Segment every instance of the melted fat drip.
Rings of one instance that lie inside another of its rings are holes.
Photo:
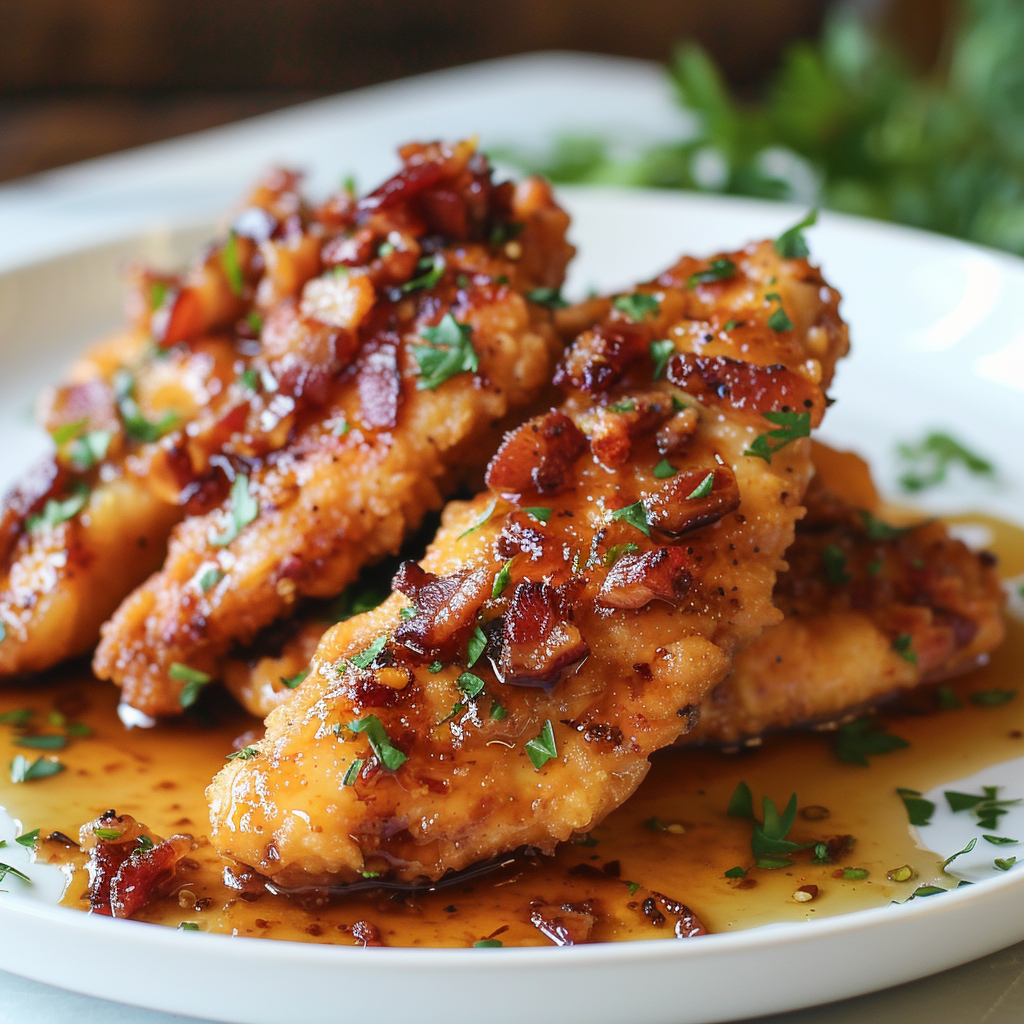
[[[463,946],[493,936],[507,946],[551,944],[530,919],[541,904],[552,914],[565,903],[583,904],[595,918],[591,942],[671,937],[674,928],[645,902],[654,891],[689,905],[712,933],[743,929],[775,922],[809,920],[904,900],[918,884],[954,885],[934,853],[917,847],[895,787],[924,790],[1024,753],[1024,694],[1002,707],[977,707],[966,699],[976,690],[1017,687],[1024,654],[1024,624],[1010,620],[1007,641],[986,665],[951,684],[965,705],[959,710],[938,712],[928,692],[916,694],[909,704],[882,711],[888,729],[909,741],[909,748],[871,758],[868,769],[839,762],[828,732],[769,737],[761,746],[733,754],[710,750],[667,751],[658,756],[638,792],[593,832],[589,845],[565,845],[551,858],[524,856],[486,875],[461,881],[434,892],[366,892],[331,901],[300,901],[266,893],[250,899],[223,885],[223,864],[204,839],[207,816],[204,789],[231,749],[232,740],[255,724],[235,708],[212,707],[220,721],[204,728],[192,720],[165,722],[151,730],[124,731],[116,715],[117,691],[81,671],[64,671],[0,693],[0,713],[27,707],[37,712],[29,732],[55,732],[46,717],[56,710],[91,727],[93,736],[74,740],[56,755],[68,769],[52,778],[16,785],[0,779],[0,801],[25,827],[76,835],[79,826],[110,808],[132,815],[161,835],[190,832],[200,843],[173,894],[139,914],[142,920],[172,926],[188,920],[209,932],[353,945],[356,922],[372,923],[386,946]],[[801,810],[789,838],[801,843],[852,835],[853,847],[830,865],[812,865],[810,852],[796,854],[791,868],[750,870],[743,880],[724,877],[729,868],[751,868],[750,822],[725,815],[730,796],[741,779],[750,783],[757,809],[767,795],[781,808],[796,790]],[[984,524],[991,532],[1004,576],[1024,573],[1024,530],[974,514],[954,521]],[[65,905],[86,910],[86,871],[75,868],[64,897]],[[19,752],[33,759],[41,752],[15,746],[16,729],[0,726],[0,753],[7,763]],[[905,865],[913,867],[918,877],[904,884],[887,880],[887,872]],[[792,895],[803,886],[817,886],[816,898],[802,903]],[[869,871],[862,880],[837,877],[845,866]]]

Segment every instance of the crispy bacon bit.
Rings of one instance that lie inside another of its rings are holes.
[[[602,324],[580,335],[557,370],[554,379],[555,386],[570,385],[590,393],[605,391],[620,379],[628,364],[648,354],[648,347],[651,337],[649,328],[642,324],[617,322],[610,324]]]
[[[517,585],[505,620],[500,655],[491,663],[499,680],[506,684],[533,686],[549,686],[554,684],[564,670],[581,661],[590,651],[578,628],[571,623],[571,607],[564,594],[544,583],[527,581]]]
[[[426,657],[448,660],[462,655],[466,639],[474,624],[477,612],[493,586],[492,574],[484,567],[464,571],[441,577],[425,571],[414,561],[405,561],[400,567],[393,580],[393,588],[411,599],[416,607],[416,615],[398,626],[394,636],[398,643]]]
[[[712,524],[740,506],[740,495],[735,476],[729,467],[718,465],[712,468],[686,470],[670,478],[660,490],[642,500],[650,525],[664,532],[677,535]],[[700,488],[710,471],[714,473],[710,492],[705,497],[690,497]]]
[[[2,514],[0,518],[0,555],[5,558],[24,527],[28,515],[41,509],[48,498],[54,496],[66,486],[68,474],[53,457],[46,457],[33,465],[4,498]]]
[[[553,410],[528,422],[506,436],[501,446],[488,467],[486,481],[489,487],[498,492],[519,494],[530,491],[549,493],[559,490],[564,484],[568,471],[586,448],[586,439],[570,418],[558,410]]]
[[[559,906],[533,903],[530,916],[531,923],[556,946],[569,946],[587,943],[597,919],[592,900],[579,904],[566,903]]]
[[[664,455],[677,455],[684,452],[699,426],[699,415],[696,409],[692,407],[688,407],[674,416],[659,430],[656,436],[656,443],[659,451]]]
[[[628,462],[632,449],[632,439],[657,427],[673,414],[669,395],[655,392],[650,394],[629,394],[617,396],[615,402],[603,407],[597,407],[581,424],[590,442],[590,447],[594,457],[609,469],[614,469]]]
[[[731,407],[763,414],[767,412],[810,412],[812,426],[818,426],[824,413],[825,399],[821,389],[802,375],[781,365],[760,366],[723,356],[707,357],[687,353],[674,356],[669,363],[667,375],[671,382],[702,399],[717,398],[728,402]]]
[[[643,913],[654,927],[663,927],[667,917],[676,918],[673,930],[676,938],[691,938],[708,934],[708,929],[691,909],[678,901],[652,890],[651,896],[645,899],[641,906]]]
[[[128,918],[169,893],[174,883],[179,863],[195,846],[191,836],[177,835],[165,840],[147,834],[145,827],[129,815],[118,816],[115,811],[109,811],[81,828],[80,840],[83,849],[89,852],[89,895],[91,912],[123,919]]]
[[[691,589],[692,577],[686,552],[681,547],[667,547],[641,554],[625,555],[617,561],[607,575],[597,599],[598,604],[605,607],[635,610],[645,606],[653,600],[662,600],[674,605],[679,603]]]
[[[384,945],[378,929],[375,925],[365,920],[358,920],[352,926],[351,933],[356,942],[363,947],[383,947]]]

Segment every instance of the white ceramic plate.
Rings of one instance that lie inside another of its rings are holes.
[[[164,1011],[248,1024],[300,1019],[331,1020],[413,1013],[420,1024],[521,1024],[526,1020],[567,1024],[695,1024],[777,1012],[876,990],[966,962],[1024,938],[1024,869],[940,897],[798,925],[783,925],[680,942],[664,940],[567,948],[476,950],[353,949],[179,932],[143,924],[94,918],[12,893],[0,899],[0,968],[76,991]],[[949,430],[1001,469],[992,484],[957,478],[926,497],[935,512],[977,508],[1024,524],[1024,467],[1019,448],[1024,429],[1024,337],[1019,312],[1024,292],[1024,261],[910,230],[827,214],[811,235],[813,254],[845,296],[843,310],[852,328],[854,353],[841,369],[824,438],[868,456],[884,488],[893,491],[895,440],[916,440],[933,428]],[[47,446],[24,413],[37,389],[90,337],[119,323],[119,264],[138,257],[172,263],[188,258],[209,225],[126,240],[14,270],[0,277],[0,482],[5,484]],[[565,190],[579,252],[568,291],[627,286],[672,262],[682,251],[711,252],[780,232],[805,211],[744,200],[605,190]]]

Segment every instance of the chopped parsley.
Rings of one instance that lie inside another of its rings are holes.
[[[511,566],[514,560],[515,556],[506,562],[499,571],[494,580],[491,595],[492,599],[498,598],[508,586],[511,580]]]
[[[169,291],[168,285],[164,282],[155,280],[150,283],[149,288],[149,306],[152,311],[156,311],[162,306]]]
[[[765,297],[767,301],[777,301],[780,305],[771,315],[768,320],[768,325],[771,330],[778,332],[782,332],[791,330],[795,327],[793,323],[786,313],[782,304],[782,297],[777,293],[768,293]]]
[[[135,440],[146,443],[155,442],[177,426],[181,418],[176,412],[168,411],[156,422],[148,420],[142,413],[135,398],[135,382],[131,372],[121,369],[115,374],[113,380],[114,395],[120,417],[128,435]]]
[[[19,736],[14,739],[14,745],[33,749],[50,750],[60,750],[65,748],[67,744],[67,736],[58,734],[44,734],[40,735],[27,735]]]
[[[938,707],[942,710],[954,710],[962,708],[964,705],[950,685],[941,685],[936,689],[935,696]]]
[[[811,210],[802,220],[785,231],[776,239],[774,245],[776,253],[784,259],[795,259],[806,258],[810,251],[803,233],[803,230],[816,224],[818,212],[816,208]]]
[[[896,653],[904,660],[913,665],[918,665],[918,660],[917,655],[912,648],[912,641],[913,639],[911,634],[901,634],[892,641],[892,649]]]
[[[763,459],[770,464],[773,456],[777,451],[799,438],[810,437],[810,412],[797,413],[791,412],[768,412],[763,415],[768,421],[777,425],[777,429],[759,435],[743,454]]]
[[[906,491],[918,491],[939,484],[945,480],[950,466],[960,464],[973,475],[993,477],[995,469],[991,463],[974,453],[948,434],[940,432],[929,433],[919,444],[899,444],[897,452],[908,465],[908,469],[900,478],[901,484]]]
[[[737,786],[730,800],[726,813],[730,817],[749,819],[754,819],[752,794],[749,786],[745,781],[741,781]]]
[[[365,587],[359,591],[355,585],[346,589],[337,601],[332,604],[329,610],[329,616],[332,621],[337,622],[343,621],[373,609],[379,605],[387,598],[388,594],[373,587]]]
[[[483,653],[487,643],[487,638],[479,625],[476,625],[467,645],[467,668],[473,667]]]
[[[526,293],[526,297],[528,301],[543,305],[553,309],[558,309],[565,308],[569,305],[562,297],[559,289],[543,287],[539,287],[531,290]]]
[[[495,939],[484,939],[473,942],[473,948],[502,948],[503,944],[501,940]]]
[[[954,791],[944,791],[944,795],[952,812],[956,813],[967,810],[971,811],[976,817],[979,828],[991,830],[998,828],[999,818],[1007,813],[1007,808],[1021,803],[1021,799],[1005,800],[997,800],[999,787],[985,786],[981,795],[967,794]]]
[[[309,675],[310,670],[308,667],[291,677],[279,677],[281,682],[287,689],[292,690],[297,688]]]
[[[843,869],[843,878],[847,880],[862,880],[869,877],[869,873],[868,869],[847,867]]]
[[[222,266],[232,292],[237,298],[243,294],[244,279],[238,256],[236,233],[232,230],[229,234],[221,255]]]
[[[65,765],[58,760],[41,757],[30,763],[22,754],[16,754],[10,764],[11,782],[16,783],[29,782],[53,776],[65,770]]]
[[[237,381],[240,386],[251,393],[255,393],[259,390],[260,382],[260,377],[258,371],[253,367],[248,367],[238,376]]]
[[[382,634],[375,639],[368,647],[358,654],[347,659],[349,663],[360,669],[367,669],[381,652],[387,644],[388,638],[386,634]]]
[[[498,499],[494,498],[489,505],[480,519],[470,527],[461,533],[457,539],[461,539],[471,533],[475,531],[487,523],[493,514],[496,508]]]
[[[835,733],[834,749],[838,758],[846,763],[868,767],[868,757],[893,751],[910,746],[907,740],[887,732],[885,726],[875,718],[867,716],[841,726]]]
[[[970,695],[969,700],[977,706],[988,707],[1000,706],[1013,700],[1018,692],[1014,690],[998,689],[976,691]]]
[[[484,690],[486,683],[478,676],[468,671],[460,674],[457,681],[458,688],[470,699],[476,698]]]
[[[780,814],[774,802],[766,796],[763,799],[763,822],[759,823],[755,821],[751,842],[751,849],[757,866],[761,868],[774,869],[788,866],[792,863],[788,858],[789,854],[810,848],[814,844],[796,844],[785,838],[794,823],[797,810],[797,795],[793,793],[784,811]]]
[[[210,535],[209,541],[213,546],[222,547],[232,543],[238,536],[244,527],[250,524],[257,518],[259,511],[258,500],[249,492],[249,477],[244,474],[238,474],[233,482],[230,493],[231,510],[230,517],[223,533]]]
[[[550,760],[557,757],[557,750],[552,723],[548,718],[539,734],[524,745],[533,767],[538,770]]]
[[[40,829],[38,828],[15,838],[15,842],[24,847],[29,848],[35,848],[40,834]]]
[[[645,293],[637,292],[631,294],[618,296],[613,301],[614,308],[625,314],[632,320],[638,323],[646,319],[650,316],[657,316],[660,311],[660,302],[655,296]]]
[[[612,512],[612,518],[626,522],[650,538],[650,528],[642,501],[638,501],[633,504]]]
[[[478,356],[471,342],[472,328],[467,324],[459,324],[450,312],[445,314],[437,326],[422,329],[419,334],[430,344],[413,346],[412,351],[419,368],[420,378],[417,384],[417,390],[435,390],[452,377],[462,373],[475,373],[479,367]]]
[[[688,281],[688,288],[692,289],[699,284],[710,283],[730,278],[736,275],[737,267],[732,260],[723,257],[712,260],[706,270],[692,274]]]
[[[945,870],[949,864],[959,857],[972,851],[975,847],[978,839],[975,837],[970,840],[964,848],[950,856],[943,861],[941,866],[942,870]]]
[[[392,744],[382,723],[376,715],[370,714],[363,718],[348,723],[348,728],[355,733],[365,733],[374,753],[385,768],[394,771],[401,767],[407,759],[407,755]]]
[[[845,554],[840,546],[836,544],[828,544],[821,549],[821,557],[825,570],[828,583],[834,586],[840,586],[850,581],[852,577],[847,570],[847,560]]]
[[[812,863],[817,864],[827,864],[831,862],[831,856],[828,849],[828,845],[822,841],[814,844],[813,850]]]
[[[626,398],[620,402],[606,406],[608,412],[623,413],[635,411],[635,401],[631,398]]]
[[[670,339],[652,340],[649,345],[649,350],[654,367],[651,380],[657,381],[663,374],[671,358],[675,352],[674,342]]]
[[[112,431],[105,429],[101,429],[88,432],[71,440],[67,448],[67,458],[73,469],[81,472],[85,472],[93,468],[106,458],[113,435]]]
[[[353,786],[364,764],[364,759],[355,758],[346,770],[342,778],[342,785],[346,787]]]
[[[206,673],[179,662],[173,662],[167,674],[170,679],[186,683],[179,695],[179,703],[182,708],[188,708],[194,705],[202,688],[212,682],[212,677]]]
[[[408,621],[416,617],[418,613],[416,605],[412,604],[403,607],[399,609],[399,616],[403,622]]]
[[[419,260],[416,269],[420,272],[420,276],[413,279],[401,286],[401,291],[406,292],[419,289],[429,290],[437,284],[446,269],[446,263],[442,254],[436,253],[430,256],[425,256]]]
[[[706,497],[711,493],[714,483],[715,472],[713,471],[708,473],[687,497],[687,501]]]
[[[640,550],[639,546],[631,542],[624,543],[612,546],[606,553],[603,560],[605,567],[610,568],[614,566],[620,559],[626,555],[632,554]]]
[[[526,507],[523,510],[534,519],[544,524],[548,522],[551,516],[553,509],[544,507]]]
[[[225,577],[225,573],[218,568],[209,568],[199,577],[199,587],[202,592],[206,593],[219,583]]]
[[[489,714],[492,719],[499,721],[507,719],[508,715],[508,712],[506,708],[496,701],[492,701]]]
[[[725,878],[736,879],[743,879],[747,874],[747,870],[740,866],[736,866],[727,870],[724,874]]]
[[[253,334],[258,338],[261,333],[263,325],[263,318],[256,310],[250,310],[246,317],[246,321]]]
[[[903,802],[908,815],[909,824],[916,827],[929,825],[931,817],[935,810],[935,804],[924,798],[919,791],[906,788],[897,788],[896,792]]]
[[[17,878],[27,883],[31,884],[31,878],[20,870],[8,864],[0,862],[0,882],[4,881],[8,874],[12,875]]]
[[[1010,838],[985,834],[981,837],[989,843],[993,845],[1009,845],[1016,844],[1020,841]]]
[[[1017,857],[1011,857],[1006,859],[998,858],[994,859],[993,864],[998,870],[1007,871],[1016,863]]]
[[[226,758],[228,760],[239,760],[246,761],[257,757],[260,753],[259,749],[255,746],[251,745],[247,745],[236,751],[229,753]]]
[[[55,527],[60,524],[73,518],[83,509],[87,502],[90,494],[88,487],[83,484],[77,484],[73,489],[71,495],[64,499],[48,499],[42,512],[28,516],[26,520],[26,529],[30,532],[36,532],[42,529]]]
[[[197,932],[201,930],[198,922],[184,921],[178,924],[177,930],[182,931],[195,931]]]
[[[875,541],[886,541],[910,532],[915,527],[896,527],[886,523],[876,517],[870,512],[866,510],[857,510],[862,521],[868,538]]]
[[[0,714],[0,724],[12,725],[16,727],[24,727],[30,722],[35,713],[32,709],[26,708],[19,708]]]
[[[441,661],[433,661],[428,668],[428,672],[431,674],[438,674],[443,670],[444,666]]]
[[[675,475],[679,470],[670,464],[665,457],[654,467],[653,474],[656,479],[666,479]]]

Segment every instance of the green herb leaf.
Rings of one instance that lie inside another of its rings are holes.
[[[976,691],[969,696],[969,700],[975,705],[985,707],[993,707],[1003,705],[1013,700],[1017,694],[1017,690],[995,689],[987,690]]]
[[[940,709],[945,710],[954,710],[962,708],[964,706],[962,702],[958,697],[950,685],[940,685],[936,691],[936,701]]]
[[[607,411],[619,413],[625,413],[635,411],[635,400],[631,398],[626,398],[620,402],[606,406]]]
[[[875,541],[886,541],[903,535],[911,531],[915,527],[898,527],[892,526],[880,520],[867,510],[858,510],[859,515],[863,522],[868,538]]]
[[[113,436],[113,432],[105,429],[99,429],[87,433],[72,440],[69,444],[67,450],[67,458],[73,469],[80,472],[87,472],[105,459]]]
[[[238,256],[236,233],[232,230],[229,234],[221,255],[222,266],[233,294],[238,298],[243,294],[244,279]]]
[[[225,577],[224,572],[217,568],[209,568],[199,577],[199,585],[201,592],[206,593],[210,590]]]
[[[711,492],[713,488],[715,476],[714,471],[708,473],[694,489],[691,493],[686,496],[686,500],[692,500],[707,497]]]
[[[240,386],[246,390],[254,394],[258,392],[260,385],[260,379],[258,371],[253,367],[248,367],[238,376],[237,380]]]
[[[897,792],[904,804],[908,815],[909,823],[915,827],[926,826],[930,824],[930,819],[935,810],[935,804],[924,798],[919,791],[898,787]]]
[[[491,595],[492,599],[498,598],[508,586],[511,580],[511,567],[516,557],[514,556],[506,562],[499,571],[494,580]]]
[[[828,544],[821,549],[821,558],[826,571],[826,575],[829,585],[840,586],[850,581],[852,577],[847,571],[847,562],[845,554],[840,546],[835,544]]]
[[[654,367],[651,380],[657,381],[661,378],[670,360],[675,353],[675,345],[671,339],[653,340],[649,345],[649,350]]]
[[[406,292],[422,288],[428,290],[434,287],[442,276],[446,267],[445,259],[441,253],[437,253],[422,258],[418,261],[417,270],[421,272],[419,277],[413,279],[401,286],[401,291]]]
[[[73,518],[85,507],[89,497],[89,489],[83,484],[74,486],[72,495],[62,500],[54,499],[48,499],[41,514],[30,515],[26,519],[26,527],[29,532],[37,532],[42,529],[53,528],[60,524]]]
[[[476,698],[485,688],[485,681],[478,676],[470,672],[462,672],[458,678],[457,683],[460,690],[470,699]]]
[[[763,822],[754,824],[751,846],[752,853],[761,867],[764,860],[785,857],[794,852],[810,848],[814,844],[797,844],[785,839],[794,822],[797,811],[797,797],[794,792],[784,811],[780,814],[774,802],[768,797],[763,797]]]
[[[970,840],[964,848],[945,859],[942,863],[942,870],[946,869],[950,863],[959,857],[972,851],[975,847],[978,839],[975,837]]]
[[[358,654],[354,655],[347,659],[350,663],[360,669],[367,669],[383,650],[388,642],[388,637],[385,633],[375,639],[368,647]]]
[[[32,881],[30,877],[18,869],[5,863],[0,863],[0,882],[2,882],[9,874],[31,885]]]
[[[816,208],[810,211],[802,220],[785,231],[775,240],[775,250],[778,255],[786,259],[797,259],[806,258],[809,254],[809,248],[802,232],[816,223],[818,212]]]
[[[870,876],[868,869],[847,867],[843,869],[843,878],[849,880],[863,880]]]
[[[158,422],[152,422],[143,415],[134,397],[135,383],[131,373],[125,370],[118,370],[113,379],[113,388],[118,411],[126,432],[131,438],[144,443],[154,443],[177,426],[181,418],[177,413],[168,411]]]
[[[832,859],[827,844],[823,842],[814,843],[813,850],[812,863],[820,865],[831,863]]]
[[[538,770],[550,760],[557,757],[557,749],[551,720],[546,720],[543,729],[537,737],[528,741],[525,745],[526,751],[535,769]]]
[[[528,301],[543,305],[553,309],[560,309],[568,307],[569,304],[562,297],[559,289],[542,287],[529,290],[525,296]]]
[[[188,708],[194,705],[202,688],[212,682],[212,677],[206,673],[192,668],[184,664],[176,662],[171,665],[168,674],[169,678],[186,683],[179,694],[179,703],[182,708]]]
[[[201,930],[199,924],[195,922],[183,921],[178,924],[177,930],[186,932],[193,931],[197,932]]]
[[[346,787],[353,786],[364,764],[364,759],[356,758],[351,762],[342,779],[342,785]]]
[[[967,449],[964,445],[946,433],[933,432],[916,445],[900,444],[897,449],[898,453],[911,467],[900,478],[901,485],[908,491],[919,491],[945,481],[949,467],[961,464],[969,473],[980,476],[993,476],[996,470],[991,463]]]
[[[114,841],[120,839],[122,832],[120,829],[113,828],[95,827],[92,831],[95,836],[99,839],[107,841]]]
[[[40,832],[38,828],[15,838],[15,842],[24,847],[33,848],[36,846]]]
[[[793,861],[787,858],[780,858],[767,857],[760,858],[755,862],[755,866],[762,869],[770,870],[774,870],[792,866]]]
[[[22,754],[16,754],[10,765],[11,781],[15,783],[29,782],[53,776],[65,770],[65,766],[57,760],[41,757],[31,764]]]
[[[479,659],[485,649],[487,642],[487,638],[479,625],[475,625],[474,631],[467,644],[467,668],[472,668]]]
[[[23,727],[27,725],[34,716],[35,712],[31,709],[27,708],[20,708],[0,714],[0,724],[6,724],[18,727]]]
[[[949,891],[943,888],[931,885],[917,887],[910,898],[930,896],[946,892]]]
[[[640,291],[632,294],[617,296],[613,301],[614,308],[625,314],[632,320],[638,323],[649,317],[657,316],[660,312],[660,301],[654,296]]]
[[[496,508],[498,499],[494,498],[491,502],[481,518],[472,526],[461,533],[457,539],[461,539],[486,524],[493,514]]]
[[[624,521],[650,538],[650,529],[642,500],[612,512],[612,519]]]
[[[260,752],[258,748],[252,745],[247,745],[236,751],[229,753],[226,757],[227,760],[239,760],[246,761],[259,756]]]
[[[740,866],[736,866],[727,870],[724,874],[726,878],[735,879],[740,879],[745,877],[748,871]]]
[[[444,666],[442,662],[438,661],[433,661],[429,666],[427,671],[431,674],[437,674],[443,670]]]
[[[485,939],[481,940],[475,941],[472,948],[502,948],[503,944],[501,940],[493,939]]]
[[[1007,871],[1016,863],[1017,859],[1015,856],[1007,859],[998,858],[994,859],[993,864],[998,870]]]
[[[782,305],[782,298],[776,293],[771,293],[766,296],[766,300],[773,300],[779,302],[779,308],[772,313],[768,320],[768,325],[771,330],[778,332],[788,331],[793,329],[794,325],[786,313]]]
[[[666,479],[671,477],[678,473],[678,469],[670,464],[665,457],[654,467],[653,474],[656,479]],[[711,477],[713,480],[713,473]]]
[[[918,665],[918,659],[916,654],[912,648],[912,638],[911,634],[901,634],[892,641],[892,649],[903,659],[911,664]]]
[[[338,600],[333,603],[329,610],[328,616],[331,622],[340,622],[372,610],[381,604],[387,598],[388,593],[375,587],[362,586],[357,584],[347,588]]]
[[[49,734],[50,735],[19,736],[14,739],[14,744],[18,746],[35,749],[50,750],[61,750],[67,746],[67,739],[65,735]]]
[[[279,677],[281,682],[287,689],[292,690],[297,688],[309,675],[310,670],[308,667],[291,677]]]
[[[731,798],[726,812],[729,817],[749,819],[754,819],[753,803],[751,790],[745,781],[741,781],[737,786]]]
[[[546,525],[552,514],[553,509],[542,507],[526,507],[522,510],[534,519]]]
[[[778,425],[777,429],[759,435],[743,454],[749,456],[761,458],[770,464],[774,454],[797,439],[810,436],[810,412],[766,412],[763,417],[770,422]]]
[[[636,893],[641,887],[640,883],[630,881],[627,883],[628,887],[629,895],[632,896],[636,894]]]
[[[261,333],[264,321],[262,316],[255,310],[250,310],[246,317],[246,321],[250,329],[255,336],[259,338]],[[255,387],[251,389],[256,390]]]
[[[737,268],[734,262],[727,258],[717,258],[712,260],[706,270],[692,274],[688,281],[688,288],[692,289],[700,284],[711,283],[736,276]]]
[[[606,553],[604,557],[604,563],[605,567],[610,568],[616,564],[620,559],[626,555],[635,553],[640,550],[639,546],[631,542],[624,543],[612,546]]]
[[[964,810],[972,809],[985,800],[985,795],[980,795],[966,794],[953,791],[943,791],[951,811],[955,813]]]
[[[365,733],[374,753],[385,768],[394,771],[401,767],[408,758],[405,754],[392,744],[382,723],[376,715],[371,714],[361,719],[348,723],[348,728],[352,731],[358,733]]]
[[[492,719],[499,721],[504,720],[508,718],[508,713],[507,709],[496,701],[492,701],[489,714]]]
[[[891,752],[909,746],[908,741],[885,731],[885,726],[875,718],[867,716],[841,726],[835,733],[834,750],[839,759],[847,763],[868,767],[867,757]]]
[[[417,384],[417,390],[435,390],[452,377],[461,373],[476,373],[479,367],[478,356],[471,342],[472,328],[467,324],[459,324],[451,313],[446,313],[437,326],[420,330],[420,336],[431,343],[427,345],[413,346],[412,351],[419,368],[420,378]]]
[[[1015,839],[985,834],[981,837],[989,843],[993,845],[1006,845],[1017,844],[1019,841]]]
[[[257,499],[249,493],[249,477],[244,474],[238,474],[233,482],[230,494],[231,507],[230,517],[223,533],[210,535],[209,542],[214,546],[221,547],[226,546],[234,541],[243,529],[257,518],[259,511]]]

